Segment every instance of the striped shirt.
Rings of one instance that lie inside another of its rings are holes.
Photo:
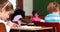
[[[54,14],[48,14],[45,18],[45,22],[60,22],[60,15]]]

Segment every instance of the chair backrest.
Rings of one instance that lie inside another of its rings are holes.
[[[50,27],[54,27],[53,30],[55,29],[57,31],[55,32],[60,32],[60,24],[58,23],[52,23],[40,22],[33,22],[38,26],[43,26]],[[54,28],[56,27],[56,29]],[[53,31],[53,32],[54,32],[55,31]]]
[[[11,21],[14,23],[18,24],[18,21]]]
[[[0,23],[0,32],[6,32],[6,28],[4,23]]]

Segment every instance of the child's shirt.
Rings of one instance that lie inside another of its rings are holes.
[[[6,28],[6,31],[9,32],[11,28],[11,27],[13,24],[13,22],[10,26],[6,24],[8,23],[3,20],[0,20],[0,23],[4,23]]]
[[[48,14],[45,18],[45,22],[59,22],[60,24],[60,15],[54,14]]]
[[[20,26],[22,22],[20,19],[23,17],[20,15],[16,15],[13,20],[13,21],[17,21]]]
[[[31,21],[41,21],[42,19],[38,17],[33,17],[32,16]]]

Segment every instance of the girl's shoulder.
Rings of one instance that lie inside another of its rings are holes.
[[[0,22],[5,22],[2,20],[0,20]]]
[[[54,14],[49,14],[45,17],[58,17],[60,15]]]
[[[0,23],[2,23],[6,24],[8,22],[3,21],[5,20],[0,20]]]

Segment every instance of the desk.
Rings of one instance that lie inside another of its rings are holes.
[[[13,27],[10,29],[15,30],[34,30],[32,31],[39,30],[50,30],[54,28],[50,27],[47,27],[35,26],[23,26],[19,27]]]

